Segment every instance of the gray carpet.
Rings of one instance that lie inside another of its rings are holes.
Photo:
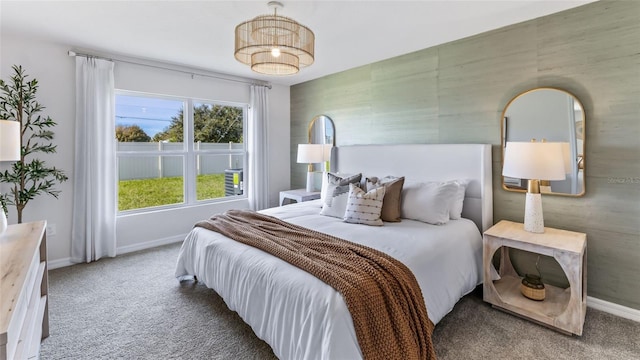
[[[41,359],[275,359],[269,346],[255,336],[250,327],[245,324],[235,312],[230,311],[216,293],[202,285],[191,282],[179,283],[173,276],[179,243],[122,256],[50,271],[50,337],[42,342]],[[481,301],[481,294],[473,293],[462,299],[451,312],[436,326],[433,339],[439,359],[640,359],[640,323],[620,318],[589,308],[583,337],[570,337],[496,310]]]

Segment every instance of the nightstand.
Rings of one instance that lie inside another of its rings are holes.
[[[534,321],[564,333],[582,335],[586,311],[587,286],[586,269],[586,234],[545,227],[545,233],[533,233],[524,231],[523,224],[502,220],[485,232],[483,238],[483,299],[497,308]],[[546,299],[540,301],[531,300],[523,296],[520,291],[521,278],[513,268],[509,255],[509,248],[519,249],[555,258],[564,271],[570,286],[566,289],[545,284]],[[492,281],[492,258],[499,249],[501,257],[499,273],[501,279]]]
[[[280,191],[279,195],[279,205],[281,206],[286,205],[284,200],[288,200],[298,202],[298,203],[313,200],[320,198],[320,192],[307,192],[306,189],[297,189],[293,190]]]

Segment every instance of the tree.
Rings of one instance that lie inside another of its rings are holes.
[[[117,125],[115,131],[116,135],[116,139],[120,142],[147,142],[151,141],[151,137],[147,135],[145,131],[139,126],[134,124],[135,125]]]
[[[210,143],[225,143],[229,142],[238,143],[243,143],[243,109],[238,107],[218,105],[201,104],[194,107],[194,141],[198,141]],[[181,109],[178,115],[171,118],[171,124],[162,132],[158,133],[154,136],[153,141],[183,142],[183,136],[184,132],[183,123],[183,110]]]
[[[39,82],[35,79],[28,81],[21,66],[13,65],[14,74],[8,83],[0,79],[0,118],[19,122],[21,126],[21,156],[20,160],[12,164],[11,168],[0,173],[0,182],[13,184],[9,194],[0,194],[0,201],[4,207],[7,204],[16,206],[18,219],[18,223],[22,222],[23,211],[28,202],[43,193],[58,198],[60,191],[55,189],[55,184],[69,180],[63,171],[53,167],[48,167],[43,160],[31,158],[37,153],[56,153],[56,146],[51,143],[55,135],[51,129],[57,124],[48,116],[44,117],[40,114],[45,107],[38,103],[35,98]]]

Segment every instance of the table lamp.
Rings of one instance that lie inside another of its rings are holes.
[[[297,163],[307,163],[308,167],[306,189],[307,192],[312,192],[316,189],[314,187],[313,168],[313,164],[320,163],[324,161],[324,156],[325,152],[323,144],[299,144],[298,147],[297,159]]]
[[[565,168],[561,143],[536,142],[533,140],[530,142],[507,142],[505,148],[502,175],[505,176],[524,179],[528,179],[528,185],[525,202],[525,206],[524,229],[529,232],[538,233],[544,233],[544,224],[539,180],[565,180]]]
[[[21,137],[20,128],[20,122],[16,121],[0,120],[0,162],[5,161],[18,161],[21,157],[21,146],[20,141]],[[7,227],[7,218],[4,209],[1,205],[2,210],[0,217],[0,234],[4,233]]]

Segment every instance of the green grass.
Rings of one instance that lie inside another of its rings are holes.
[[[138,180],[124,180],[119,182],[118,195],[118,207],[119,211],[181,203],[184,201],[183,188],[183,177],[168,177],[166,178],[140,179]],[[197,200],[203,200],[224,197],[224,174],[197,175],[196,186]]]

